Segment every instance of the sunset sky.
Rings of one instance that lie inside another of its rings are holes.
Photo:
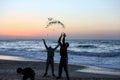
[[[0,0],[0,39],[5,38],[45,38],[47,37],[52,38],[54,37],[55,38],[59,36],[61,32],[65,32],[67,34],[68,38],[72,38],[72,39],[76,38],[83,39],[119,39],[120,41],[120,0]],[[65,24],[65,28],[62,28],[62,26],[58,24],[49,26],[48,28],[45,28],[49,21],[48,20],[49,17],[53,18],[54,20],[58,20]]]

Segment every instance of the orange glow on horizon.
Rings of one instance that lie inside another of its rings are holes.
[[[28,16],[30,17],[15,17],[15,15],[12,19],[12,17],[2,17],[0,20],[1,24],[0,25],[0,37],[1,35],[3,36],[20,37],[42,37],[47,36],[45,37],[50,36],[48,37],[53,36],[58,36],[62,33],[60,32],[65,32],[70,35],[72,36],[75,35],[84,35],[101,34],[105,35],[103,34],[110,34],[114,33],[112,34],[119,32],[119,28],[116,26],[113,28],[112,26],[115,26],[110,24],[109,25],[107,24],[105,25],[101,23],[102,24],[98,23],[98,24],[93,22],[92,24],[92,22],[89,24],[84,22],[79,24],[80,23],[73,24],[68,22],[67,24],[66,22],[67,26],[66,25],[64,30],[60,25],[53,25],[47,28],[45,28],[47,23],[45,23],[45,20],[41,20],[35,17],[36,18],[32,17]],[[69,21],[68,19],[67,21]],[[107,26],[109,27],[106,27]]]

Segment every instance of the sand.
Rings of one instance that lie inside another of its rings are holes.
[[[42,77],[44,73],[45,69],[45,62],[37,61],[23,61],[7,60],[0,60],[0,80],[22,80],[22,75],[20,75],[16,73],[16,69],[19,67],[25,68],[26,67],[30,67],[35,71],[36,75],[35,80],[56,80],[56,78],[51,76],[51,69],[49,66],[48,76],[46,77]],[[70,80],[120,80],[120,71],[109,69],[98,68],[94,67],[84,66],[70,65],[69,63],[69,70]],[[55,63],[55,73],[57,77],[58,71],[58,65],[59,64]],[[58,80],[66,80],[66,76],[64,71],[63,70],[62,78]]]

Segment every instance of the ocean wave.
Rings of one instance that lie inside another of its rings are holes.
[[[83,48],[97,48],[97,46],[93,45],[79,45],[76,47]]]
[[[93,57],[113,57],[120,56],[120,52],[114,52],[112,53],[113,52],[109,53],[105,52],[107,53],[98,53],[86,52],[79,52],[69,51],[68,50],[69,54],[82,56]]]
[[[106,41],[100,41],[100,43],[111,44],[116,45],[120,45],[120,40],[108,40]]]

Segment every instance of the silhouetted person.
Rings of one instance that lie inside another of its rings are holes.
[[[47,75],[49,64],[51,65],[52,76],[55,77],[54,70],[54,54],[55,50],[60,46],[58,45],[54,48],[53,49],[50,45],[49,48],[46,44],[45,40],[43,38],[43,42],[45,46],[47,51],[47,55],[46,66],[45,74],[43,76],[45,77]]]
[[[59,71],[57,79],[60,79],[61,77],[63,67],[65,72],[66,72],[67,80],[69,80],[68,67],[68,57],[67,48],[69,47],[69,43],[67,42],[65,42],[65,36],[66,38],[65,32],[63,35],[62,33],[58,41],[58,42],[60,46],[60,57],[61,55],[59,66]],[[61,39],[63,37],[62,41],[61,43]]]
[[[29,77],[31,80],[35,80],[35,72],[30,68],[28,67],[23,69],[21,68],[17,68],[17,73],[22,74],[23,75],[23,79],[21,80],[27,80]]]

